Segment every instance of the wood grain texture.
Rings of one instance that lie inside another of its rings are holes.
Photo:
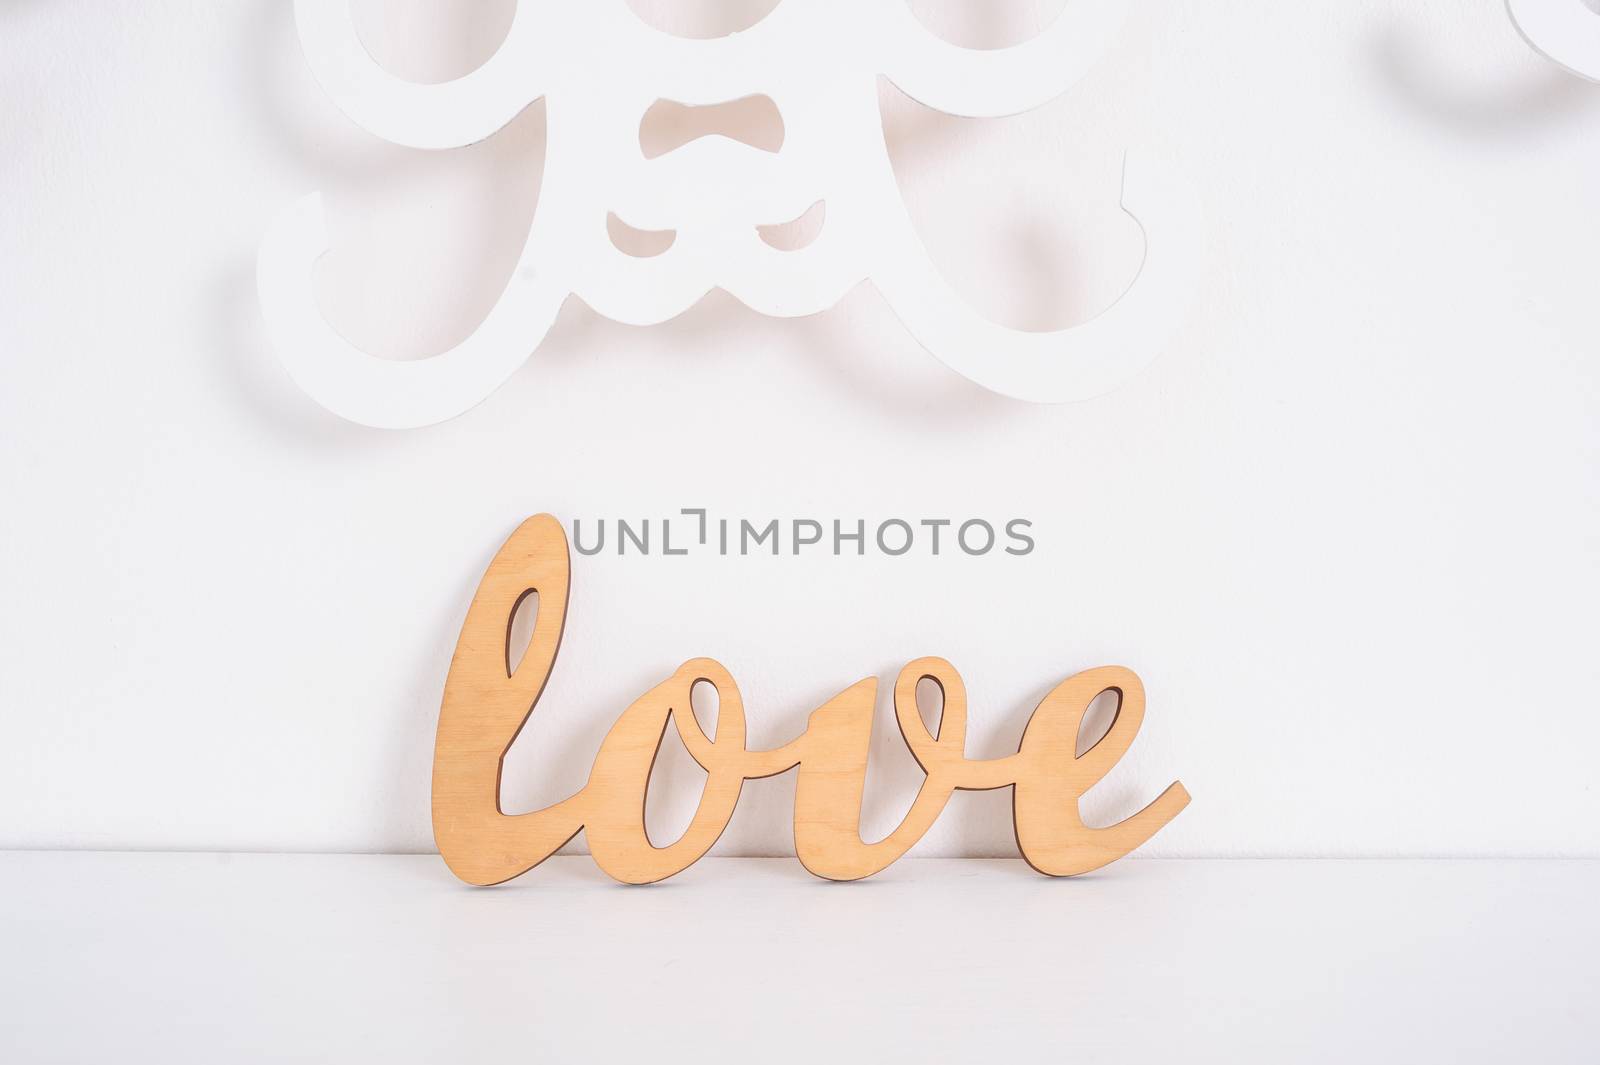
[[[596,864],[620,882],[643,884],[671,877],[704,856],[727,826],[745,781],[798,769],[795,809],[795,850],[805,869],[830,880],[855,880],[877,873],[908,851],[936,820],[955,791],[1012,787],[1017,846],[1033,869],[1059,877],[1101,868],[1142,844],[1188,805],[1188,792],[1176,782],[1140,812],[1109,828],[1091,828],[1081,821],[1077,800],[1125,755],[1143,721],[1145,698],[1139,677],[1121,666],[1099,667],[1070,676],[1047,695],[1030,719],[1015,755],[976,761],[965,757],[967,699],[963,680],[949,661],[921,658],[899,672],[892,701],[901,736],[927,776],[897,829],[875,844],[861,840],[859,821],[878,681],[862,679],[812,712],[805,733],[776,750],[747,750],[743,702],[732,676],[713,659],[693,659],[628,707],[603,739],[585,788],[561,802],[532,813],[505,815],[499,805],[502,760],[539,700],[558,654],[568,603],[570,560],[565,532],[555,517],[539,515],[525,521],[498,552],[479,584],[457,644],[443,698],[433,767],[433,818],[436,842],[451,871],[470,884],[489,885],[509,880],[539,864],[583,830]],[[645,796],[655,759],[669,724],[707,775],[696,816],[676,842],[657,847],[645,829]],[[1120,698],[1115,719],[1103,737],[1080,756],[1075,749],[1082,720],[1092,701],[1109,690]],[[511,662],[510,627],[524,598],[537,592],[538,610],[529,646],[518,663]],[[714,735],[707,737],[691,709],[691,690],[702,681],[715,687],[720,705]],[[938,728],[930,732],[917,707],[916,688],[926,678],[944,693]]]

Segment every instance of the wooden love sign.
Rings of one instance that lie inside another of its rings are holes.
[[[1120,667],[1100,667],[1071,676],[1048,694],[1029,721],[1016,754],[986,761],[965,758],[966,698],[960,674],[942,658],[923,658],[905,666],[894,685],[894,708],[902,737],[927,776],[900,826],[879,842],[865,843],[859,825],[877,680],[859,681],[812,713],[805,733],[775,750],[747,750],[742,702],[731,675],[710,658],[690,661],[627,708],[603,740],[584,789],[536,813],[504,815],[499,803],[502,760],[536,705],[554,665],[565,622],[570,576],[567,536],[556,518],[540,514],[525,521],[498,552],[479,584],[456,647],[444,694],[434,757],[432,810],[436,843],[453,873],[471,884],[502,883],[534,867],[583,830],[596,864],[618,881],[643,884],[673,876],[704,856],[725,829],[745,781],[798,769],[795,822],[796,853],[807,870],[829,880],[856,880],[880,871],[903,855],[931,826],[955,791],[1013,787],[1015,832],[1021,853],[1032,867],[1053,877],[1084,873],[1112,862],[1145,842],[1189,803],[1189,793],[1177,782],[1135,815],[1107,828],[1086,827],[1076,801],[1117,763],[1138,733],[1144,710],[1143,688],[1135,673]],[[647,783],[669,720],[708,779],[691,825],[676,842],[657,848],[647,834],[644,817]],[[1115,723],[1097,743],[1080,757],[1075,749],[1081,721],[1092,700],[1108,690],[1119,694]],[[533,637],[519,665],[510,661],[510,624],[524,597],[539,594]],[[691,689],[701,681],[714,685],[720,700],[714,738],[705,736],[691,709]],[[945,698],[938,728],[930,734],[916,706],[916,687],[923,678],[937,682]]]

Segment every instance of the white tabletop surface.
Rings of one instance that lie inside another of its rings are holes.
[[[1600,1060],[1600,861],[1125,861],[1090,877],[1050,881],[1016,861],[905,860],[868,882],[840,885],[813,880],[793,859],[710,859],[667,883],[639,889],[612,884],[585,858],[558,858],[500,889],[470,889],[453,880],[436,857],[0,852],[0,1060],[8,1062],[467,1062],[752,1061],[1367,1062],[1592,1062]]]

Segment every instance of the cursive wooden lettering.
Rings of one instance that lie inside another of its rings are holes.
[[[1104,776],[1126,752],[1142,723],[1145,693],[1137,676],[1120,666],[1091,669],[1066,679],[1046,696],[1026,726],[1017,754],[983,761],[965,758],[966,694],[960,674],[944,659],[924,658],[906,665],[895,683],[893,704],[901,735],[926,776],[907,815],[884,840],[868,844],[861,839],[859,823],[877,681],[861,680],[813,712],[804,734],[776,750],[747,750],[742,700],[731,675],[710,658],[690,661],[627,708],[600,744],[587,784],[575,795],[537,812],[505,816],[499,802],[502,760],[540,697],[558,654],[568,602],[570,562],[565,532],[553,517],[539,514],[523,523],[492,560],[472,601],[450,668],[440,715],[433,770],[433,818],[436,842],[449,867],[463,880],[480,886],[504,882],[537,865],[583,830],[596,864],[619,881],[648,884],[682,871],[710,850],[732,815],[744,781],[799,769],[795,805],[795,850],[806,869],[829,880],[854,880],[876,873],[902,856],[938,818],[954,791],[1012,787],[1016,839],[1024,858],[1038,871],[1059,877],[1087,872],[1120,858],[1146,841],[1189,803],[1188,792],[1176,782],[1137,814],[1109,828],[1088,828],[1079,817],[1078,798]],[[679,839],[661,848],[650,841],[644,822],[645,792],[656,755],[670,722],[707,776],[696,816]],[[1075,751],[1080,722],[1093,699],[1108,690],[1120,696],[1116,719],[1102,739],[1080,757]],[[539,596],[532,640],[519,665],[510,662],[509,627],[524,596]],[[716,687],[720,707],[713,737],[705,735],[690,707],[691,689],[702,680]],[[939,727],[930,733],[916,707],[916,687],[923,678],[935,681],[945,695]]]

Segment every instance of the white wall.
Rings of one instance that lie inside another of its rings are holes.
[[[1137,263],[1137,234],[1115,207],[1122,150],[1190,176],[1215,230],[1195,318],[1173,350],[1113,396],[1064,409],[1024,406],[985,394],[923,355],[869,289],[815,320],[774,323],[716,297],[667,327],[629,330],[570,304],[548,342],[500,394],[456,422],[408,434],[362,430],[324,414],[292,386],[265,345],[253,288],[253,253],[270,216],[302,191],[326,189],[335,244],[321,277],[326,312],[357,344],[414,358],[465,336],[497,294],[536,204],[542,129],[538,107],[482,146],[433,156],[382,145],[349,125],[310,83],[285,2],[58,2],[0,7],[0,603],[0,846],[426,850],[432,728],[453,640],[481,567],[522,516],[663,516],[697,504],[729,516],[1028,516],[1040,543],[1028,559],[578,558],[566,650],[546,699],[510,759],[507,806],[527,809],[580,787],[599,738],[625,703],[691,656],[715,655],[741,679],[755,744],[786,740],[822,698],[925,653],[954,659],[972,693],[972,754],[1005,753],[1042,692],[1077,668],[1121,661],[1146,678],[1150,715],[1134,751],[1087,807],[1109,819],[1181,777],[1196,801],[1146,852],[1167,855],[1600,855],[1594,752],[1600,744],[1599,320],[1594,249],[1600,246],[1600,89],[1558,72],[1527,49],[1494,0],[1147,3],[1090,80],[1033,115],[985,124],[944,118],[886,92],[884,110],[907,194],[935,256],[970,299],[1013,324],[1048,327],[1082,319],[1117,293]],[[410,2],[388,19],[368,0],[361,20],[379,57],[407,76],[441,79],[492,51],[509,6]],[[1011,853],[1009,799],[960,796],[917,853]],[[792,777],[751,784],[721,851],[787,853]],[[887,830],[918,778],[885,717],[876,739],[866,827]],[[996,44],[1060,5],[923,4],[965,39]],[[686,819],[695,781],[678,759],[658,824]]]

